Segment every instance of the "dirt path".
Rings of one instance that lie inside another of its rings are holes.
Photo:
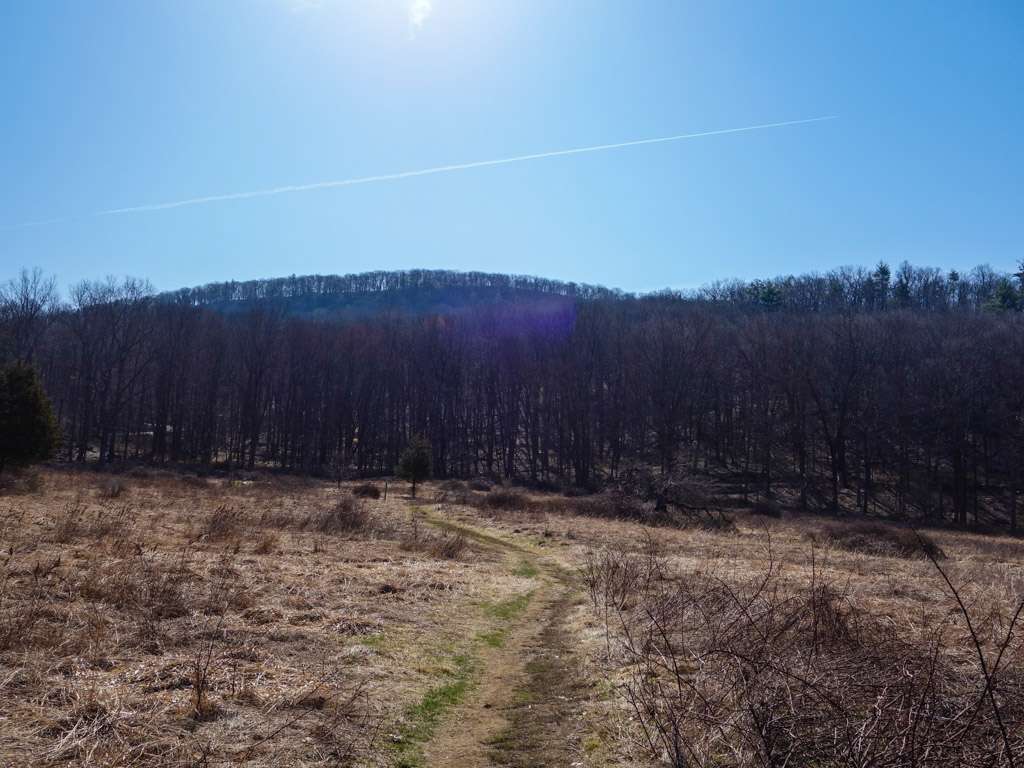
[[[525,546],[495,537],[473,526],[442,520],[432,521],[441,527],[462,532],[480,545],[505,554],[511,567],[527,570],[538,584],[526,609],[518,615],[501,641],[481,653],[476,670],[476,685],[464,702],[451,712],[423,751],[427,766],[470,768],[560,766],[580,765],[582,721],[581,710],[586,688],[575,657],[571,635],[567,623],[568,615],[581,598],[571,574],[550,559]]]

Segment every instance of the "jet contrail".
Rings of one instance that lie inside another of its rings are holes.
[[[471,162],[396,173],[284,186],[253,191],[213,195],[162,203],[112,209],[98,212],[94,215],[110,215],[164,210],[196,205],[342,187],[398,180],[430,175],[558,157],[697,138],[797,125],[836,119],[837,115],[826,116],[693,133],[550,151],[504,158]]]
[[[165,210],[227,201],[238,200],[391,181],[444,173],[482,168],[536,160],[676,141],[812,123],[837,119],[835,115],[825,116],[692,133],[557,150],[511,157],[440,166],[424,169],[395,173],[276,187],[253,191],[204,196],[168,202],[110,209],[94,212],[91,216],[104,216]],[[73,216],[4,227],[0,229],[14,229],[75,220]]]

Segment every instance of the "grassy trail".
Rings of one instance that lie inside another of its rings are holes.
[[[431,514],[426,520],[438,529],[461,534],[478,546],[505,558],[510,574],[530,579],[534,585],[530,591],[503,602],[482,607],[491,627],[474,637],[471,656],[464,659],[455,678],[429,693],[421,704],[420,722],[426,723],[417,746],[401,755],[396,765],[406,768],[413,766],[474,768],[579,765],[584,733],[581,706],[587,687],[578,671],[566,619],[571,610],[582,599],[571,572],[526,542],[497,536],[477,526]]]

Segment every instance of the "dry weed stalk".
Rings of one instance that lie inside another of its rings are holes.
[[[966,623],[976,659],[973,667],[957,645],[948,645],[949,621],[940,624],[922,638],[861,608],[819,568],[812,554],[810,582],[795,590],[784,583],[769,540],[766,567],[756,579],[727,580],[712,573],[690,572],[665,580],[660,559],[608,551],[590,554],[584,574],[595,608],[604,615],[607,641],[620,653],[629,673],[621,688],[634,713],[651,756],[673,766],[843,766],[932,767],[957,765],[1017,768],[1024,745],[1024,677],[1019,666],[1021,645],[1014,639],[1024,600],[1010,608],[1003,635],[990,644],[980,635],[968,604],[934,556],[928,556],[957,606],[953,611]]]
[[[408,529],[403,531],[400,536],[400,547],[406,551],[422,552],[434,558],[454,560],[459,559],[469,547],[466,537],[460,533],[446,533],[438,534],[422,529],[418,518],[414,516]]]

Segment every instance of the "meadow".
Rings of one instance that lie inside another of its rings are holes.
[[[761,510],[733,511],[719,523],[668,524],[616,518],[616,500],[455,481],[425,483],[411,499],[408,484],[385,480],[340,483],[259,473],[204,477],[142,468],[120,475],[47,469],[7,485],[0,499],[0,765],[192,765],[533,766],[1020,765],[1024,739],[1023,635],[1018,628],[1024,584],[1024,543],[1012,538],[944,530],[916,532],[900,527]]]

